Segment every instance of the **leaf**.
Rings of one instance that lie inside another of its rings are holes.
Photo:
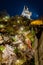
[[[0,50],[2,51],[6,48],[4,46],[0,46]]]

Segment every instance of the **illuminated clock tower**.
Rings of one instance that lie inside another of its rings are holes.
[[[24,7],[23,11],[21,15],[24,17],[24,16],[28,18],[29,19],[31,19],[32,12],[30,12],[27,6],[24,6]]]

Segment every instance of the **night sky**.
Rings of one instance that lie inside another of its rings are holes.
[[[20,15],[23,10],[24,5],[28,6],[30,12],[31,10],[32,13],[32,17],[31,18],[35,19],[41,17],[39,16],[43,16],[43,0],[0,0],[0,11],[4,9],[10,14],[10,16]]]

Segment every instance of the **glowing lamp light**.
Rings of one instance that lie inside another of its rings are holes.
[[[22,32],[24,28],[22,27],[20,29]]]

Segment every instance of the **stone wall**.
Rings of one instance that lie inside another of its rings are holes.
[[[38,44],[38,40],[36,36],[35,38],[34,49],[35,50],[34,54],[35,60],[35,65],[39,65],[38,58],[38,52],[37,48]]]
[[[39,40],[39,61],[40,65],[43,65],[43,31],[42,34]]]
[[[35,42],[34,46],[35,54],[34,53],[35,61],[35,65],[43,65],[43,31],[41,35],[41,36],[39,40],[39,42],[36,36],[35,38]]]

